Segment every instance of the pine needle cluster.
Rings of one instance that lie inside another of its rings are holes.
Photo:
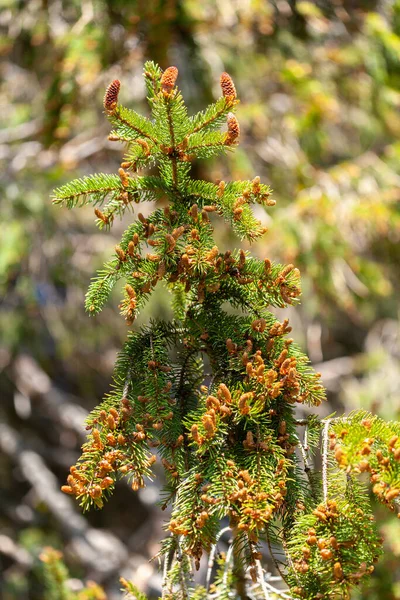
[[[120,311],[130,326],[160,282],[164,282],[171,294],[174,317],[171,322],[155,321],[130,333],[116,363],[112,390],[87,418],[88,437],[78,462],[71,470],[63,491],[79,499],[84,509],[103,506],[119,479],[127,478],[134,491],[144,486],[158,460],[166,471],[162,507],[173,506],[161,552],[165,559],[162,598],[244,598],[252,585],[254,597],[266,598],[268,589],[261,562],[263,547],[279,543],[286,557],[279,570],[293,598],[348,598],[349,588],[371,573],[381,547],[371,515],[366,489],[354,480],[358,472],[370,472],[376,496],[396,511],[400,485],[400,424],[387,424],[365,415],[321,423],[314,415],[300,421],[296,416],[297,405],[317,406],[326,398],[320,379],[290,336],[289,320],[279,321],[270,310],[298,303],[301,291],[299,271],[292,265],[283,265],[256,258],[241,250],[221,252],[213,239],[212,212],[226,219],[240,239],[256,240],[266,231],[253,214],[252,205],[272,207],[271,190],[256,177],[250,181],[210,182],[191,178],[191,162],[234,150],[241,132],[235,113],[238,102],[235,86],[227,73],[221,74],[221,97],[204,111],[190,117],[176,84],[178,72],[174,66],[163,71],[151,61],[143,68],[152,118],[144,117],[118,103],[120,81],[111,82],[104,97],[104,110],[113,127],[109,139],[127,144],[125,156],[117,175],[98,174],[73,181],[54,191],[54,202],[69,207],[92,203],[99,228],[111,228],[115,219],[129,211],[134,215],[114,253],[90,285],[85,302],[90,315],[100,312],[114,287],[121,279],[124,285]],[[214,582],[201,587],[192,584],[192,564],[198,569],[204,551],[213,556],[224,523],[234,538],[227,554],[219,557]],[[322,431],[323,478],[311,471],[308,455],[319,448]],[[156,202],[155,210],[145,217],[135,206],[144,200]]]

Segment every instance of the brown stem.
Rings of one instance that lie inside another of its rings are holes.
[[[273,562],[275,567],[282,579],[282,580],[286,582],[285,576],[273,552],[272,546],[268,530],[267,531],[267,537],[266,535],[267,543],[271,559]]]
[[[186,356],[182,365],[179,382],[177,390],[176,395],[179,400],[180,416],[182,423],[187,414],[187,408],[186,403],[187,397],[187,393],[184,392],[184,379],[188,362],[193,355],[200,351],[198,348],[191,348]],[[183,433],[184,439],[184,446],[185,452],[184,457],[186,470],[190,469],[189,468],[189,443],[185,429]]]
[[[236,592],[240,600],[247,600],[248,596],[247,597],[245,572],[243,568],[243,562],[240,550],[234,540],[233,561],[233,568],[232,573],[234,577]],[[238,535],[236,528],[234,532],[235,539]]]
[[[167,101],[167,115],[170,135],[172,151],[172,153],[170,157],[172,162],[173,176],[173,182],[175,187],[177,188],[178,181],[177,170],[177,160],[174,154],[176,149],[175,146],[175,138],[169,102]]]

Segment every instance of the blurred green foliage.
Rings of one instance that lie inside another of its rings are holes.
[[[400,1],[377,0],[297,1],[293,0],[226,2],[222,0],[81,0],[3,0],[0,4],[0,114],[1,212],[3,225],[0,240],[0,287],[1,303],[0,388],[6,399],[0,411],[0,419],[34,437],[38,424],[15,409],[15,360],[22,352],[33,356],[56,385],[79,396],[85,408],[107,388],[115,352],[127,332],[113,301],[100,318],[88,319],[82,305],[87,282],[120,236],[123,227],[116,223],[112,233],[94,233],[92,210],[67,214],[50,204],[50,190],[74,177],[93,171],[116,172],[121,151],[106,140],[109,128],[102,114],[102,95],[107,84],[117,76],[122,82],[121,101],[143,111],[145,91],[141,82],[141,67],[147,57],[160,63],[163,68],[175,63],[180,72],[180,84],[192,112],[215,97],[220,72],[227,70],[235,81],[241,102],[238,113],[242,134],[238,151],[222,163],[198,162],[197,174],[210,180],[248,178],[255,173],[272,186],[277,203],[271,222],[261,215],[270,232],[255,248],[255,253],[299,266],[303,280],[303,306],[292,310],[292,320],[306,351],[321,367],[334,410],[363,407],[387,418],[400,418],[399,336],[400,250]],[[355,597],[375,600],[400,598],[399,546],[400,522],[381,521],[388,554],[369,587]],[[2,458],[0,492],[17,505],[28,489],[15,481],[10,460]],[[4,598],[40,598],[40,592],[26,592],[24,579],[4,569]],[[30,551],[25,535],[29,525],[11,520],[6,510],[0,510],[0,523],[12,538]],[[152,314],[167,311],[166,298],[151,305]],[[218,233],[223,246],[226,231]],[[48,438],[49,445],[64,442]]]

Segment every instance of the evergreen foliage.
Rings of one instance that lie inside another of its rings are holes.
[[[44,600],[107,600],[104,590],[93,581],[88,581],[84,587],[78,592],[74,592],[68,584],[69,574],[63,562],[61,552],[50,547],[45,547],[40,557],[43,565],[45,584],[46,582],[46,592]],[[143,600],[141,597],[137,600]]]
[[[111,83],[104,98],[105,111],[114,128],[109,138],[129,144],[118,176],[101,174],[74,181],[54,191],[54,201],[70,208],[79,203],[99,205],[109,198],[103,210],[95,209],[98,225],[111,227],[115,217],[142,200],[155,200],[160,204],[147,218],[140,213],[123,235],[113,257],[91,283],[85,304],[91,314],[100,312],[115,284],[122,278],[125,284],[120,309],[130,325],[161,280],[172,293],[173,322],[156,321],[130,334],[116,362],[113,388],[87,420],[88,437],[77,465],[73,466],[63,491],[77,497],[84,509],[103,506],[119,479],[127,478],[135,491],[144,486],[156,460],[161,460],[166,478],[162,506],[173,505],[161,553],[164,557],[163,598],[245,598],[251,588],[252,597],[267,598],[270,592],[289,598],[347,598],[351,587],[372,572],[381,547],[372,519],[366,489],[353,478],[358,472],[369,471],[377,497],[398,512],[397,498],[400,493],[400,427],[360,413],[321,423],[314,415],[300,421],[296,416],[296,405],[318,406],[326,397],[318,376],[309,365],[309,360],[288,336],[291,329],[286,319],[281,323],[269,309],[297,303],[301,293],[298,269],[253,258],[243,250],[220,252],[214,241],[210,213],[215,212],[227,220],[241,239],[255,240],[266,231],[253,215],[251,204],[272,207],[271,190],[256,177],[251,181],[213,183],[190,178],[191,162],[233,150],[241,133],[235,114],[237,103],[235,87],[226,72],[221,77],[222,97],[205,111],[190,118],[176,85],[177,69],[171,66],[163,72],[156,64],[146,63],[144,71],[152,120],[118,104],[119,81]],[[214,557],[223,521],[227,521],[233,540],[226,555],[220,556],[213,584],[210,570],[205,588],[193,585],[192,568],[198,568],[204,551]],[[264,576],[261,560],[265,542],[272,555],[272,544],[281,544],[287,560],[278,567],[291,592],[277,591]],[[322,479],[308,468],[308,453],[318,450],[322,430]],[[157,175],[136,175],[143,167],[157,167]],[[140,594],[127,582],[127,591],[140,599]],[[300,430],[306,431],[307,440],[300,441]],[[225,121],[226,131],[219,131]]]

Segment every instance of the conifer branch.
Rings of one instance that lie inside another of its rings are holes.
[[[210,213],[222,215],[239,237],[252,241],[266,232],[253,213],[253,204],[272,208],[271,189],[257,177],[250,181],[210,182],[190,178],[191,162],[235,149],[241,128],[234,112],[237,102],[235,85],[227,73],[221,75],[222,99],[190,118],[177,84],[177,67],[162,69],[148,61],[144,74],[152,116],[150,120],[117,103],[121,83],[115,79],[105,93],[104,108],[115,129],[109,138],[129,142],[124,162],[116,175],[99,174],[78,179],[55,190],[54,202],[69,207],[93,203],[99,227],[110,227],[117,215],[125,215],[140,201],[164,202],[146,217],[140,212],[132,218],[113,254],[89,286],[85,304],[91,315],[100,311],[118,280],[125,282],[120,310],[130,326],[161,280],[172,294],[174,318],[171,322],[154,321],[130,334],[116,362],[112,389],[87,418],[88,436],[80,459],[71,469],[63,491],[78,498],[84,508],[101,508],[114,489],[117,480],[126,476],[135,492],[152,476],[152,464],[160,458],[165,474],[162,504],[173,508],[160,554],[164,556],[162,599],[214,600],[279,597],[307,600],[326,597],[341,597],[371,573],[382,547],[373,521],[366,489],[354,479],[360,473],[368,473],[378,499],[398,514],[400,505],[400,423],[389,423],[361,411],[342,418],[295,417],[295,405],[319,406],[326,394],[308,359],[291,338],[288,318],[280,322],[268,309],[297,304],[301,295],[300,275],[295,266],[257,259],[242,250],[221,252],[215,243]],[[290,593],[274,587],[264,572],[260,548],[265,539],[273,561]],[[192,561],[197,570],[204,552],[209,552],[205,588],[191,585]],[[230,529],[234,537],[225,556],[217,557],[216,548],[222,534]],[[311,459],[316,451],[322,459],[322,477],[316,474]],[[285,559],[277,560],[270,541],[282,544]],[[138,595],[135,585],[122,581],[124,591]],[[156,175],[137,174],[137,169],[157,168]],[[305,425],[304,444],[299,439],[297,427]],[[229,528],[220,528],[224,518],[229,519]],[[217,567],[212,588],[214,562]]]
[[[224,124],[227,114],[231,111],[234,106],[234,102],[229,99],[222,97],[214,104],[208,107],[206,111],[200,112],[190,119],[191,125],[192,127],[189,135],[193,135],[199,132],[203,129],[215,129]]]
[[[124,141],[133,141],[138,139],[136,138],[145,138],[151,141],[155,146],[159,143],[155,134],[153,126],[151,122],[131,109],[119,105],[108,117],[112,124],[116,126],[115,135],[124,137]]]
[[[53,202],[56,204],[64,204],[69,208],[73,208],[79,203],[83,204],[87,203],[91,203],[95,205],[102,204],[108,195],[114,193],[120,193],[124,191],[123,185],[119,176],[115,175],[98,174],[75,180],[61,187],[54,190]]]

